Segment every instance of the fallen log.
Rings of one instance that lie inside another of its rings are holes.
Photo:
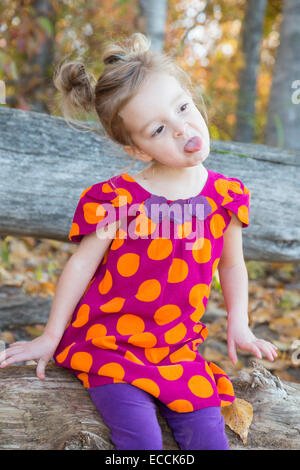
[[[68,241],[67,237],[78,200],[83,190],[91,185],[126,171],[133,175],[144,168],[144,164],[138,160],[133,171],[129,169],[133,161],[122,147],[112,142],[104,136],[101,127],[95,123],[89,122],[84,123],[94,132],[80,132],[68,126],[63,118],[0,106],[0,235],[30,236]],[[299,153],[266,146],[233,142],[211,141],[211,154],[203,165],[215,171],[241,179],[251,191],[250,225],[243,233],[243,242],[245,259],[285,262],[300,262],[300,225],[296,216],[300,211],[300,157]]]
[[[20,449],[25,450],[110,450],[115,449],[110,439],[110,433],[90,398],[88,392],[70,372],[57,366],[52,362],[47,365],[45,382],[38,379],[35,374],[36,365],[12,366],[0,370],[0,450]],[[282,381],[254,361],[252,369],[240,371],[237,377],[231,377],[237,397],[244,399],[252,404],[254,413],[246,445],[242,443],[241,438],[226,426],[226,430],[231,450],[270,450],[274,449],[291,450],[300,449],[300,384]],[[171,450],[179,449],[166,422],[157,409],[158,420],[162,428],[164,449]]]

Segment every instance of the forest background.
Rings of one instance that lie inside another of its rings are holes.
[[[2,0],[0,4],[0,88],[0,104],[13,108],[61,116],[61,112],[56,103],[56,91],[52,78],[55,66],[63,57],[74,58],[82,57],[93,74],[98,77],[101,73],[103,65],[99,59],[102,48],[108,40],[115,40],[139,31],[149,36],[155,49],[162,50],[175,57],[178,63],[190,76],[195,87],[199,88],[206,106],[211,139],[265,144],[287,149],[300,155],[300,3],[296,0],[213,0],[209,1],[195,0],[84,0]],[[300,383],[300,264],[246,261],[249,278],[249,319],[252,330],[258,336],[271,341],[279,348],[278,358],[272,363],[263,358],[259,362],[282,379]],[[33,298],[38,296],[46,300],[53,298],[57,281],[66,262],[76,248],[73,244],[54,240],[10,236],[1,236],[0,279],[0,295],[5,286],[15,286]],[[250,367],[251,356],[245,351],[239,351],[239,361],[234,367],[228,358],[226,339],[226,311],[217,273],[203,322],[208,325],[208,338],[201,347],[206,359],[219,363],[229,373],[235,374],[243,367]],[[45,326],[43,322],[15,327],[12,320],[11,327],[0,328],[0,340],[5,348],[11,342],[31,339],[41,334]]]

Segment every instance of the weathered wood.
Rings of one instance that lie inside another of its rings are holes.
[[[25,294],[23,290],[15,286],[0,286],[0,330],[12,327],[37,324],[46,324],[48,319],[53,298],[49,296],[45,299],[40,296],[30,296]]]
[[[133,175],[145,166],[138,160],[134,169],[130,168],[132,161],[123,148],[104,137],[100,126],[94,123],[88,125],[99,128],[97,132],[78,132],[69,127],[63,118],[51,116],[45,114],[12,109],[2,106],[0,110],[0,236],[6,234],[49,238],[67,241],[67,237],[76,205],[82,191],[89,186],[126,171]],[[298,216],[300,209],[300,155],[294,152],[265,146],[231,142],[211,141],[211,154],[205,162],[205,166],[229,176],[240,178],[252,192],[250,215],[250,225],[244,232],[244,253],[246,259],[273,261],[300,261],[300,225]]]
[[[49,363],[46,370],[46,380],[42,381],[35,376],[36,365],[18,367],[12,366],[0,370],[0,450],[14,449],[35,450],[44,449],[83,449],[113,449],[114,447],[110,439],[110,432],[91,400],[87,391],[69,371],[58,367],[53,363]],[[253,420],[250,427],[246,447],[242,443],[241,438],[225,426],[231,450],[276,449],[300,449],[300,384],[282,382],[263,367],[257,364],[250,372],[241,371],[238,377],[231,377],[237,396],[250,402],[254,410]],[[166,422],[157,409],[157,415],[163,434],[164,449],[179,449]]]

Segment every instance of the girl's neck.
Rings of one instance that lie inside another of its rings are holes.
[[[168,199],[173,199],[186,198],[192,195],[197,195],[201,191],[205,184],[207,179],[207,171],[201,163],[196,166],[181,168],[173,168],[157,163],[155,163],[150,167],[138,174],[133,176],[139,184],[140,184],[148,191],[154,194],[164,195]]]

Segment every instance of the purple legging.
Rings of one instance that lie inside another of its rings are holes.
[[[135,386],[125,383],[107,384],[88,389],[91,398],[100,413],[105,424],[110,428],[112,442],[117,450],[150,450],[163,449],[162,432],[157,419],[156,410],[156,403],[161,414],[166,420],[173,433],[174,438],[182,450],[230,450],[225,432],[225,424],[219,407],[210,407],[190,412],[181,413],[173,411],[152,395]]]

